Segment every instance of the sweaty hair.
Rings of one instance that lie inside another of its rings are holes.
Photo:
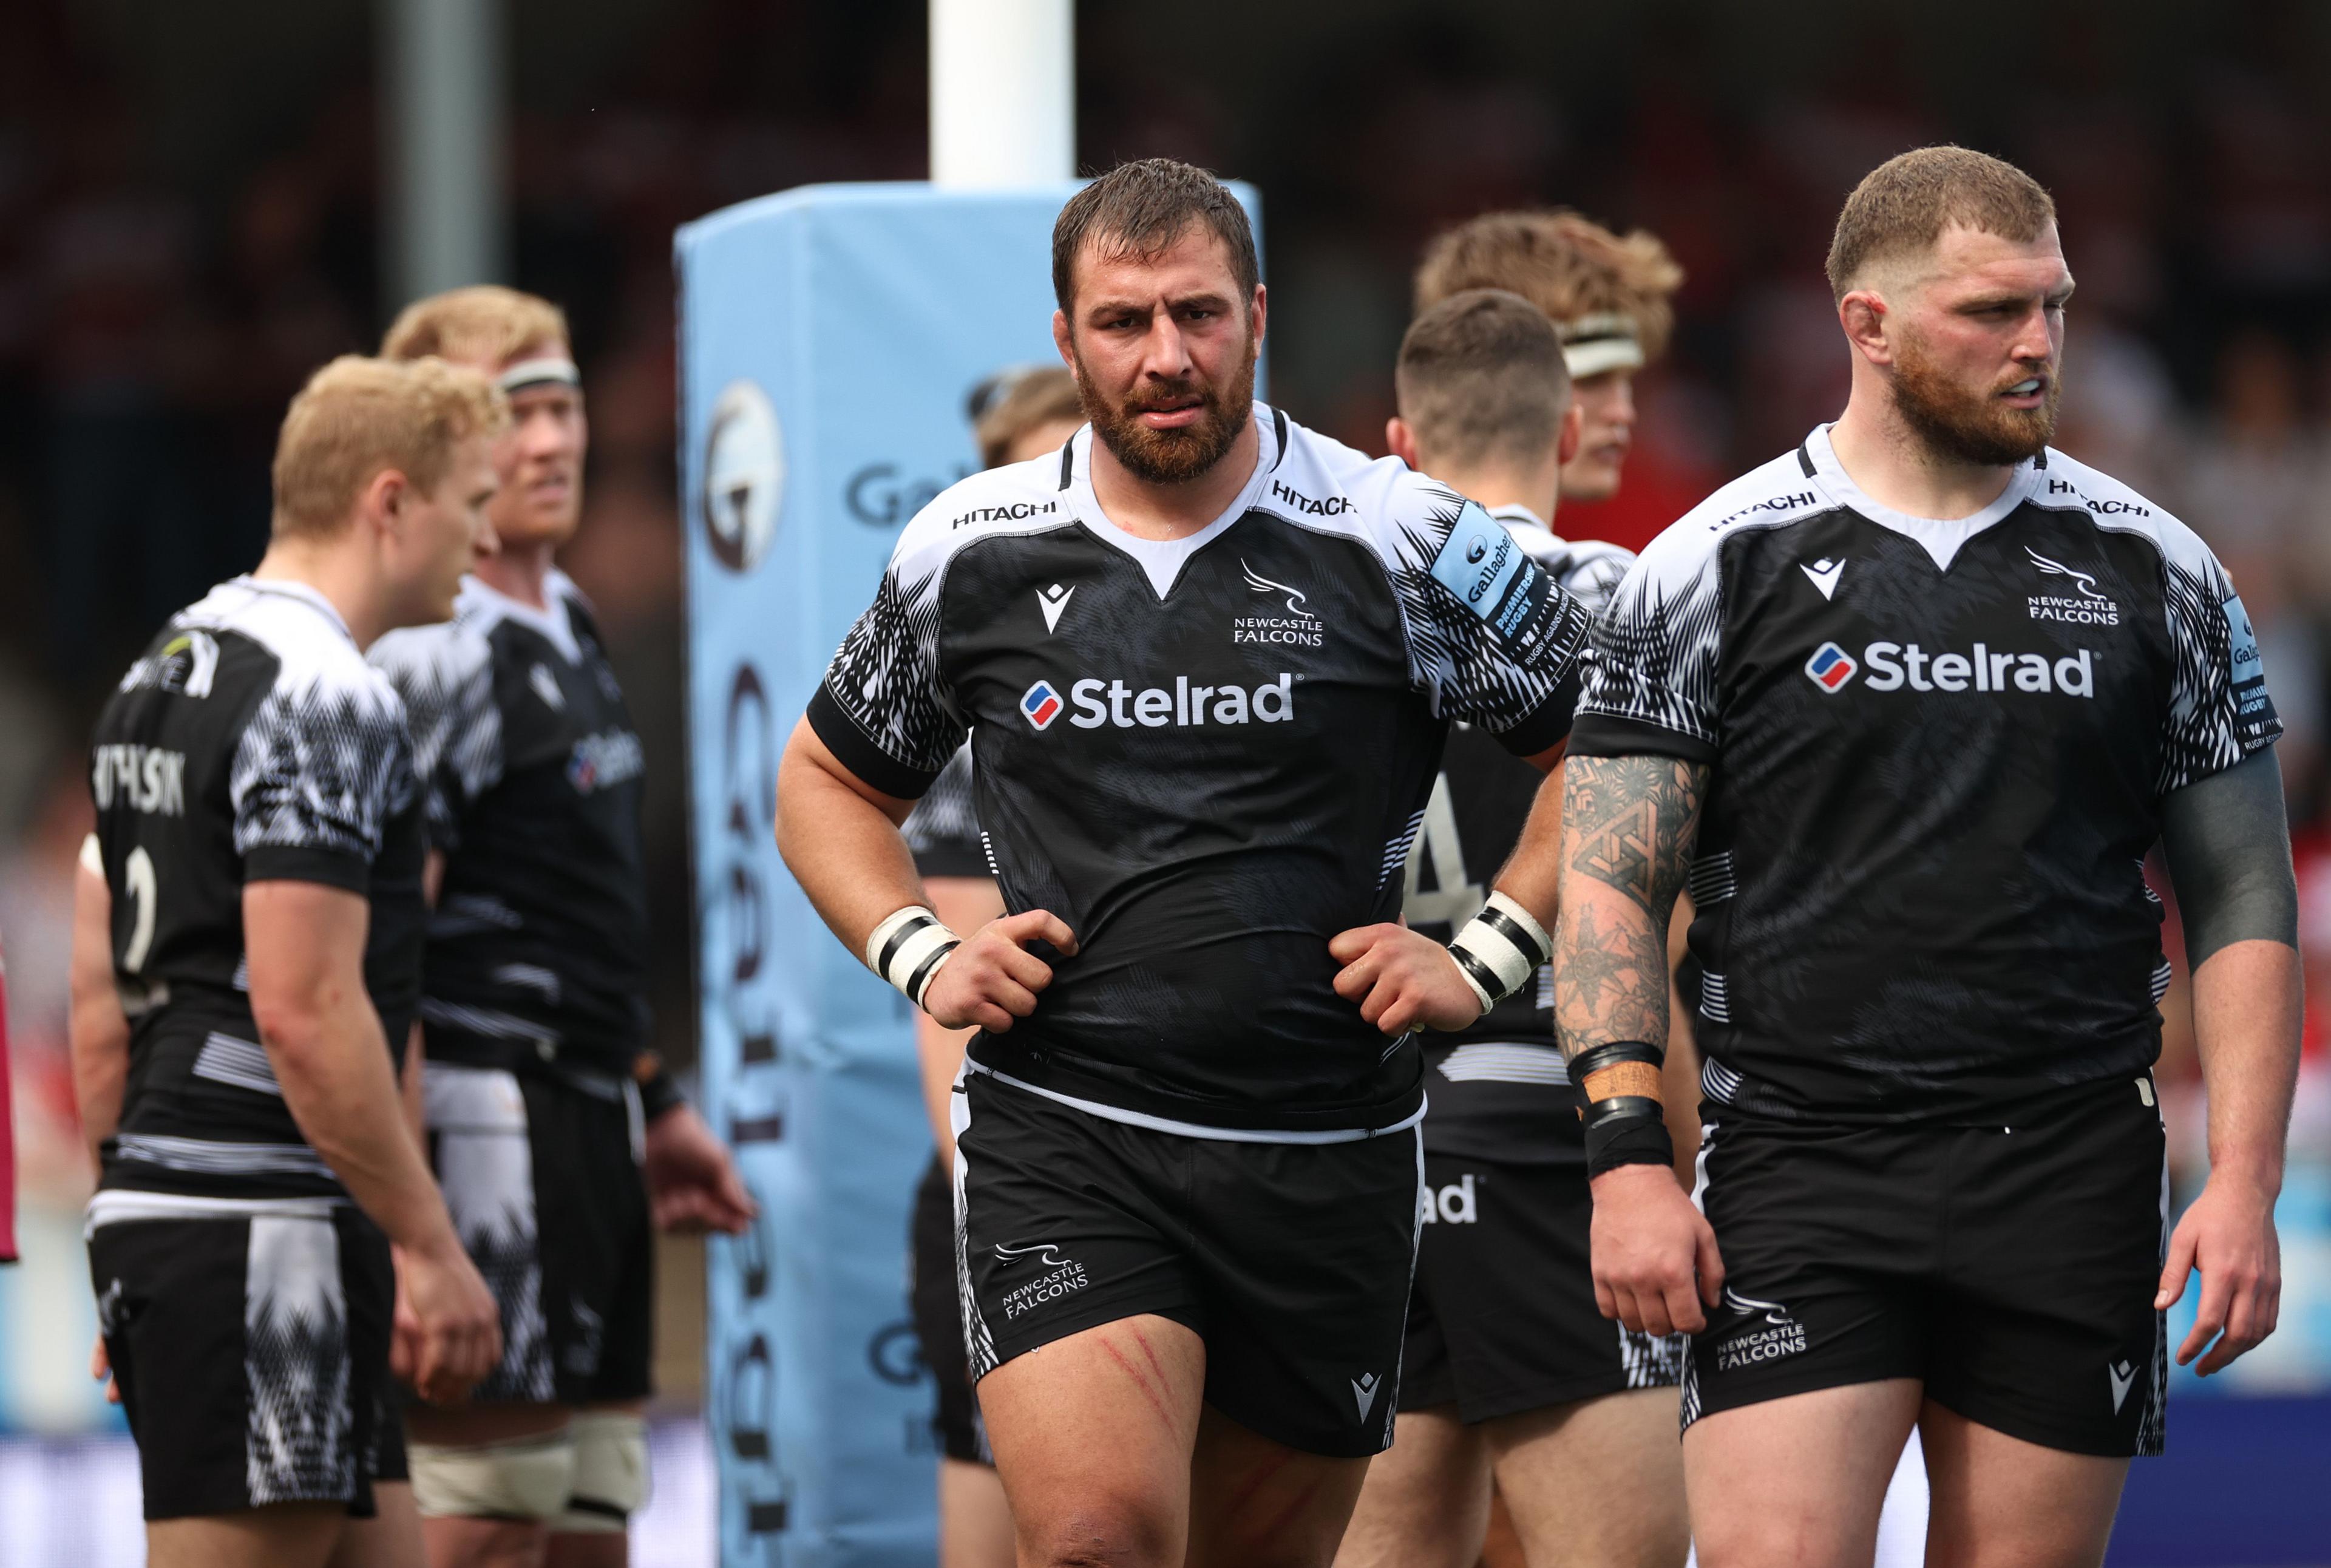
[[[1399,412],[1431,461],[1466,467],[1494,458],[1533,461],[1556,446],[1570,400],[1570,380],[1559,336],[1544,311],[1512,291],[1483,289],[1455,293],[1416,318],[1403,338],[1394,376]]]
[[[1841,300],[1869,265],[1882,259],[1931,251],[1946,229],[1955,224],[1993,233],[2017,242],[2029,242],[2056,220],[2055,207],[2047,191],[2023,171],[1996,157],[1952,145],[1937,145],[1898,155],[1870,172],[1849,195],[1839,216],[1825,268],[1835,299]]]
[[[973,394],[972,411],[983,468],[1001,466],[1012,446],[1029,432],[1049,423],[1064,421],[1083,423],[1085,416],[1075,378],[1064,366],[1054,364],[1001,373],[983,383]]]
[[[448,290],[414,302],[402,311],[385,334],[381,351],[384,357],[404,361],[427,356],[500,367],[530,348],[569,348],[571,340],[563,310],[544,299],[497,285],[477,285]]]
[[[424,494],[442,482],[457,445],[474,435],[495,435],[509,419],[508,401],[480,373],[431,357],[404,362],[344,355],[317,371],[292,401],[281,427],[272,469],[274,537],[323,538],[345,525],[363,488],[384,470],[395,470]]]
[[[1632,319],[1646,358],[1655,358],[1664,348],[1674,323],[1670,298],[1684,280],[1684,272],[1660,240],[1642,230],[1622,236],[1568,209],[1499,212],[1482,214],[1438,235],[1428,246],[1413,282],[1414,308],[1420,314],[1460,291],[1492,288],[1518,293],[1562,327],[1589,316],[1616,314]]]
[[[1226,245],[1243,308],[1259,282],[1259,258],[1247,214],[1232,194],[1212,173],[1175,159],[1154,158],[1124,163],[1085,185],[1065,204],[1054,224],[1052,271],[1057,303],[1065,313],[1072,309],[1075,262],[1089,242],[1100,254],[1149,261],[1163,256],[1194,223],[1202,224]]]

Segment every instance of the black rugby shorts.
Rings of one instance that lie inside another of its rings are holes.
[[[1410,1307],[1399,1408],[1407,1411],[1452,1405],[1460,1421],[1470,1423],[1635,1389],[1672,1387],[1680,1380],[1683,1340],[1634,1333],[1598,1312],[1589,1264],[1590,1191],[1583,1169],[1557,1164],[1524,1164],[1428,1153],[1418,1273]]]
[[[1368,1457],[1390,1446],[1418,1224],[1422,1141],[1413,1128],[1338,1143],[1259,1143],[1194,1136],[1110,1120],[967,1070],[956,1087],[957,1256],[966,1287],[966,1344],[975,1378],[1030,1349],[1115,1320],[1151,1313],[1185,1325],[1206,1343],[1205,1402],[1256,1433],[1299,1450],[1331,1457]]]
[[[642,1161],[643,1131],[635,1088],[626,1079],[576,1077],[567,1079],[430,1060],[423,1065],[425,1117],[431,1161],[461,1241],[500,1307],[504,1357],[471,1397],[477,1402],[584,1404],[642,1400],[652,1391],[653,1236]]]
[[[917,1188],[911,1217],[910,1259],[910,1310],[926,1364],[933,1374],[937,1394],[932,1426],[941,1451],[947,1459],[991,1466],[994,1462],[979,1415],[963,1333],[964,1314],[957,1285],[952,1180],[936,1152]]]
[[[1709,1103],[1698,1199],[1713,1227],[1727,1273],[1723,1305],[1691,1345],[1682,1421],[1817,1389],[1903,1377],[1922,1380],[1927,1397],[1974,1422],[2053,1449],[2109,1457],[2154,1456],[2164,1451],[2167,1354],[2164,1316],[2153,1308],[2165,1237],[2164,1136],[2150,1080],[2124,1079],[2066,1092],[1985,1126],[1800,1124],[1750,1118]]]
[[[360,1517],[373,1514],[373,1479],[402,1479],[402,1442],[385,1468],[381,1445],[394,1285],[388,1241],[354,1206],[321,1200],[231,1201],[208,1202],[109,1189],[91,1203],[89,1257],[106,1347],[139,1458],[146,1519],[220,1515],[281,1502],[338,1502]]]

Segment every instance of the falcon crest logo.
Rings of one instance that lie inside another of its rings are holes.
[[[1261,576],[1242,559],[1242,565],[1247,584],[1251,590],[1258,593],[1282,593],[1288,594],[1287,608],[1290,615],[1308,616],[1308,613],[1305,606],[1307,595],[1301,591]]]
[[[2066,580],[2069,592],[2033,594],[2028,597],[2028,611],[2031,619],[2070,624],[2114,625],[2119,622],[2120,612],[2117,603],[2098,588],[2095,575],[2045,556],[2026,545],[2026,556],[2043,575]]]

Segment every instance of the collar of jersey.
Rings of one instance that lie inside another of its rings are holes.
[[[1244,515],[1257,502],[1280,456],[1271,431],[1272,412],[1261,402],[1253,403],[1251,416],[1261,436],[1254,473],[1226,509],[1201,530],[1175,540],[1151,540],[1133,535],[1109,520],[1097,499],[1090,481],[1090,443],[1095,438],[1089,423],[1071,439],[1070,499],[1080,520],[1097,538],[1126,554],[1142,568],[1160,602],[1168,595],[1188,559]]]
[[[540,610],[499,591],[474,575],[464,575],[458,610],[479,609],[490,616],[514,621],[540,633],[572,664],[580,664],[583,655],[567,611],[567,597],[576,591],[565,574],[553,567],[545,578],[545,596],[549,608]]]
[[[1868,519],[1920,544],[1940,570],[1947,570],[1959,549],[1973,537],[2004,519],[2029,498],[2039,472],[2029,461],[2018,466],[2003,493],[1983,509],[1957,520],[1918,518],[1884,506],[1867,496],[1844,470],[1835,455],[1830,438],[1830,424],[1816,426],[1803,448],[1812,462],[1817,481],[1835,499]]]
[[[320,591],[307,584],[289,579],[261,579],[245,573],[231,580],[230,584],[251,592],[280,595],[302,603],[326,618],[340,636],[355,646],[353,633],[338,610]]]

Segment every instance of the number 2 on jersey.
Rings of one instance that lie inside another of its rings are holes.
[[[141,846],[131,850],[124,866],[124,890],[135,905],[130,936],[122,955],[122,968],[132,974],[141,972],[154,936],[157,894],[155,868],[148,851]]]

